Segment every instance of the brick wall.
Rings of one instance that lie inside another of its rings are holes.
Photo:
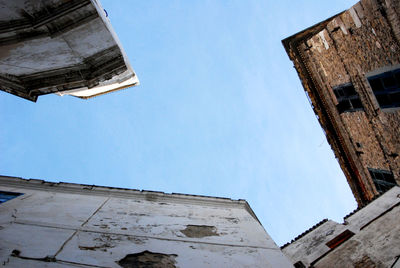
[[[291,37],[283,41],[286,49],[298,72],[304,87],[310,97],[314,109],[352,189],[357,200],[360,205],[370,200],[378,193],[367,168],[383,170],[392,172],[396,181],[400,185],[400,107],[383,109],[379,105],[367,79],[368,76],[400,67],[400,26],[399,22],[400,0],[362,0],[350,9]],[[339,113],[336,107],[338,103],[333,88],[348,83],[352,83],[361,100],[363,109],[355,111]]]

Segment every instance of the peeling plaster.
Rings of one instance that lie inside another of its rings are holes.
[[[171,267],[206,267],[212,265],[216,267],[264,267],[268,268],[279,267],[291,267],[290,263],[266,232],[244,200],[234,200],[211,197],[171,194],[123,189],[60,183],[51,183],[35,180],[25,180],[0,176],[0,189],[12,186],[15,191],[29,195],[29,199],[24,199],[20,196],[0,205],[0,247],[0,263],[6,262],[8,267],[67,267],[73,265],[83,267],[121,267],[118,262],[123,265],[138,265],[137,261],[147,262],[155,259]],[[10,255],[14,249],[20,252],[19,257]],[[54,262],[43,262],[50,259]]]

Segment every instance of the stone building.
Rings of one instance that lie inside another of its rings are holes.
[[[106,12],[97,0],[71,0],[67,1],[53,0],[0,0],[0,89],[4,91],[35,102],[39,96],[51,93],[66,94],[71,95],[85,99],[140,84],[107,17]]]
[[[0,176],[0,263],[5,267],[271,267],[293,267],[264,229],[246,201],[223,198],[176,194],[66,183],[57,183]]]
[[[363,205],[400,182],[400,32],[400,0],[362,0],[348,10],[341,13],[283,40],[284,46],[298,73],[315,113],[338,160],[359,205]]]
[[[322,221],[281,248],[297,268],[306,267],[339,267],[343,268],[400,267],[400,187],[396,186],[400,183],[400,15],[400,0],[362,0],[349,9],[290,37],[282,41],[285,48],[297,71],[314,111],[345,174],[359,206],[357,210],[345,217],[343,224],[328,220]]]

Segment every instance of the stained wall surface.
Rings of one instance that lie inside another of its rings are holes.
[[[0,262],[9,267],[63,267],[77,265],[84,267],[290,267],[290,263],[260,224],[245,200],[195,196],[102,187],[60,183],[51,183],[35,180],[25,180],[16,178],[0,177],[0,191],[24,193],[0,205]],[[140,266],[145,264],[154,266]]]
[[[111,25],[104,10],[98,0],[71,0],[67,1],[57,0],[0,0],[0,90],[7,92],[35,102],[39,96],[51,93],[67,94],[82,98],[88,98],[138,84],[140,84]]]
[[[357,210],[345,218],[343,223],[338,223],[331,221],[326,221],[308,231],[299,237],[294,241],[282,247],[283,252],[290,259],[293,264],[300,262],[307,267],[336,267],[351,268],[356,267],[360,268],[379,267],[400,267],[400,227],[399,223],[400,213],[400,187],[396,186],[363,208]],[[351,235],[349,236],[343,236],[344,231]],[[334,244],[333,248],[328,246]],[[336,244],[331,242],[336,240]]]

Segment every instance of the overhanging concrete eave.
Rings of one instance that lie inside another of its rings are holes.
[[[82,99],[89,99],[100,96],[114,92],[125,89],[135,86],[137,86],[141,83],[138,82],[136,83],[124,86],[118,87],[114,89],[103,92],[89,96],[75,96]]]
[[[0,90],[26,99],[35,102],[39,96],[54,93],[60,93],[59,95],[71,94],[86,99],[134,86],[139,85],[139,81],[118,38],[98,0],[91,0],[65,2],[61,0],[49,3],[40,9],[34,11],[32,17],[37,19],[17,18],[18,26],[24,29],[10,27],[7,31],[0,26],[0,39],[15,38],[13,47],[2,41],[0,45],[7,53],[2,54],[3,65],[0,71]],[[5,15],[3,19],[16,20],[12,15]],[[21,4],[17,7],[24,11],[25,6]],[[30,46],[34,47],[29,50],[23,48]],[[61,51],[55,55],[54,51]],[[21,37],[20,31],[24,31]]]
[[[98,0],[90,0],[95,7],[97,11],[99,16],[108,30],[112,36],[118,47],[122,55],[123,60],[126,66],[127,70],[131,77],[129,79],[134,80],[128,84],[120,83],[116,82],[108,85],[109,89],[102,91],[96,91],[101,86],[90,88],[91,89],[85,88],[81,89],[77,89],[69,91],[63,91],[56,94],[61,95],[71,95],[83,99],[89,99],[100,96],[110,93],[136,86],[141,85],[137,77],[135,72],[130,64],[126,53],[120,41],[109,20],[103,11],[104,10],[101,4]]]

